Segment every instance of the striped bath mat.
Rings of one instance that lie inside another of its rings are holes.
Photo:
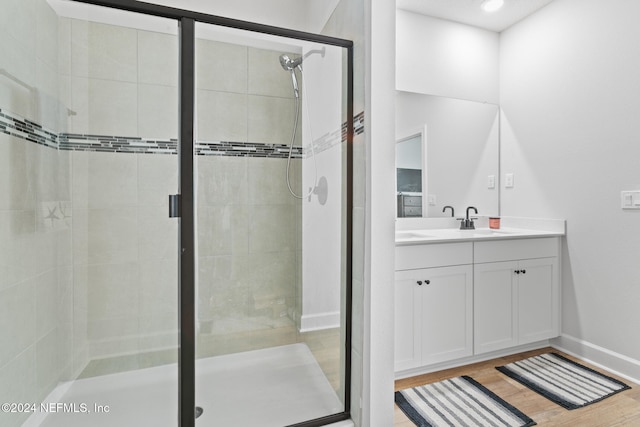
[[[495,368],[503,373],[552,401],[570,410],[582,407],[597,402],[631,387],[613,378],[604,375],[555,353],[548,353]]]
[[[468,376],[462,376],[435,383],[395,392],[395,402],[411,421],[420,427],[458,426],[462,427],[481,426],[506,426],[523,427],[537,425],[534,421]]]

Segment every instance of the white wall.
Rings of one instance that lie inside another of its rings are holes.
[[[387,427],[393,424],[393,376],[394,272],[395,246],[394,239],[395,201],[394,197],[395,189],[395,92],[394,88],[395,74],[395,2],[384,0],[366,0],[365,5],[365,66],[366,162],[365,249],[364,304],[364,327],[362,421],[360,425],[370,427]]]
[[[311,188],[317,187],[320,179],[324,177],[327,183],[327,193],[314,194],[302,200],[302,297],[301,331],[340,327],[340,316],[342,279],[341,264],[343,256],[342,247],[343,234],[342,219],[343,184],[342,180],[343,146],[337,133],[343,122],[342,48],[326,46],[324,57],[316,53],[305,58],[302,93],[302,117],[299,130],[303,136],[303,144],[309,156],[302,161],[302,188],[299,195],[307,195]],[[312,154],[308,148],[312,142],[316,144],[324,140],[336,145]]]
[[[396,88],[399,90],[493,103],[498,103],[498,76],[499,34],[493,32],[466,25],[413,13],[397,9],[396,70]]]
[[[638,52],[640,2],[629,0],[556,0],[548,6],[503,33],[501,38],[500,101],[503,110],[502,149],[502,173],[514,173],[515,188],[502,190],[502,215],[566,218],[568,230],[563,257],[563,333],[590,347],[599,346],[604,353],[615,352],[632,359],[633,375],[640,375],[640,341],[638,337],[640,289],[640,211],[623,211],[620,207],[620,190],[640,189],[640,119],[640,56]]]

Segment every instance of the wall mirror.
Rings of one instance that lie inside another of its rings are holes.
[[[475,206],[481,216],[499,216],[499,107],[493,104],[399,91],[396,98],[396,161],[397,175],[396,196],[398,217],[424,217],[433,218],[451,216],[451,210],[443,211],[444,206],[454,206],[456,216],[463,216],[467,206]]]

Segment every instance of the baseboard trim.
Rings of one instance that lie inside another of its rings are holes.
[[[340,327],[340,312],[328,312],[326,313],[322,313],[310,315],[301,315],[300,333],[309,332]]]
[[[571,355],[628,380],[640,385],[640,361],[569,335],[564,334],[559,337],[550,340],[550,345],[554,348]]]

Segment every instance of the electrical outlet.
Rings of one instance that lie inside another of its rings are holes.
[[[494,189],[495,187],[495,175],[490,175],[488,176],[487,185],[488,189]]]

